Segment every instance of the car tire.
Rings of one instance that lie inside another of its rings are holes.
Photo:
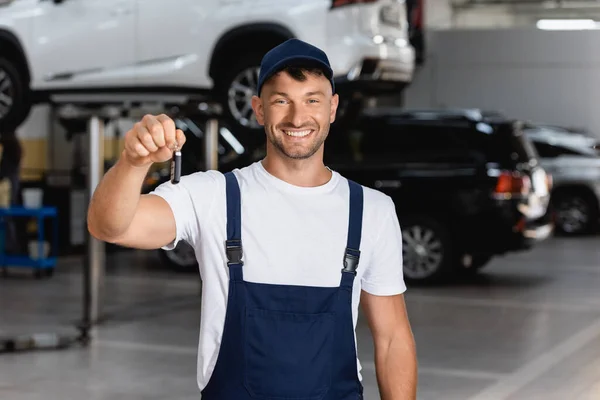
[[[447,278],[451,272],[454,258],[451,237],[446,227],[439,221],[431,217],[423,215],[412,215],[400,219],[402,235],[403,261],[403,269],[405,281],[412,284],[422,284],[439,283]]]
[[[198,266],[193,247],[181,240],[173,250],[160,250],[160,256],[163,263],[172,270],[178,272],[198,272]]]
[[[594,196],[583,191],[573,190],[575,191],[562,191],[554,194],[552,200],[552,206],[555,216],[555,228],[558,233],[565,235],[582,235],[591,233],[598,227],[599,209],[598,201]]]
[[[28,116],[31,110],[31,98],[29,89],[26,81],[23,75],[20,71],[20,67],[14,62],[4,57],[0,57],[0,129],[3,131],[14,130],[23,123]],[[10,104],[6,103],[10,100]]]
[[[216,97],[219,102],[223,107],[223,116],[229,125],[230,130],[234,132],[242,132],[263,133],[263,128],[256,120],[251,104],[252,96],[256,94],[259,69],[263,54],[253,53],[237,56],[237,62],[232,63],[217,76],[215,85]]]

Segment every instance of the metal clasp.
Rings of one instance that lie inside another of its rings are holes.
[[[243,264],[242,258],[243,256],[243,251],[241,241],[237,240],[226,241],[226,255],[228,259],[228,264]]]
[[[358,267],[359,261],[360,256],[356,256],[347,252],[346,253],[344,259],[344,267],[341,271],[351,273],[355,275],[356,275],[356,271]]]

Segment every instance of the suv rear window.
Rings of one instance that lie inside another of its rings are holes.
[[[494,133],[490,141],[489,154],[492,158],[488,161],[494,161],[503,164],[510,164],[521,163],[533,165],[536,164],[539,157],[535,147],[522,131],[520,122],[503,122],[501,123],[493,124]]]
[[[359,123],[345,132],[337,132],[333,129],[325,145],[325,155],[328,161],[340,162],[399,163],[450,163],[469,164],[485,162],[495,162],[511,166],[517,163],[529,163],[533,160],[537,160],[537,152],[527,138],[523,136],[513,123],[476,123],[466,120],[409,119],[401,117],[388,116],[362,118]]]

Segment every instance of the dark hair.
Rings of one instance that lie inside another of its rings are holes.
[[[271,80],[275,76],[279,73],[286,73],[295,80],[300,82],[304,82],[307,78],[307,74],[315,76],[326,76],[323,70],[319,68],[311,67],[287,66],[280,70],[275,73],[264,81],[265,84]]]
[[[285,68],[281,71],[286,73],[295,80],[302,82],[307,79],[306,74],[317,76],[323,76],[325,75],[323,70],[319,68],[309,67],[302,67],[290,66]]]

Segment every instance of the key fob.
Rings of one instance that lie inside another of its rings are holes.
[[[181,178],[181,151],[177,150],[173,152],[173,157],[171,161],[171,181],[174,185],[175,184],[179,183]]]

